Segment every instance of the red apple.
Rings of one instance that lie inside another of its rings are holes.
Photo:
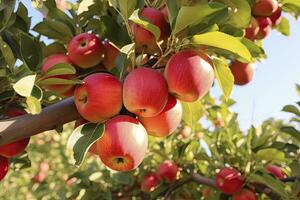
[[[283,170],[279,167],[275,165],[271,165],[271,164],[266,167],[267,172],[271,173],[274,177],[281,179],[286,178],[287,176]]]
[[[156,174],[158,178],[158,179],[163,180],[167,182],[173,182],[177,179],[176,178],[178,172],[178,168],[177,164],[173,161],[169,160],[167,160],[163,162],[158,166]]]
[[[166,20],[165,21],[164,14],[159,10],[154,8],[146,7],[148,8],[144,8],[141,12],[141,16],[150,21],[153,25],[157,26],[160,30],[160,40],[165,40],[170,34],[170,29],[169,25]],[[154,34],[149,31],[145,29],[137,24],[132,24],[132,28],[134,36],[135,42],[138,48],[145,47],[151,51],[151,52],[157,50],[156,40]]]
[[[199,99],[205,95],[209,91],[212,86],[214,79],[214,73],[211,60],[208,56],[199,52],[192,50],[184,50],[178,53],[177,53],[171,57],[167,64],[165,71],[165,77],[167,81],[169,88],[170,93],[180,100],[188,102],[193,102]]]
[[[127,110],[141,117],[152,117],[158,115],[164,108],[168,100],[168,87],[166,82],[163,76],[157,71],[153,69],[144,67],[139,67],[128,74],[124,82],[123,91],[123,97],[124,105]]]
[[[145,175],[141,183],[141,190],[144,192],[150,192],[154,190],[157,186],[159,183],[159,181],[155,174],[151,172],[150,172],[146,175]]]
[[[7,158],[0,156],[0,181],[5,177],[8,171],[9,165],[9,163],[8,158]]]
[[[24,139],[7,144],[0,146],[0,156],[5,156],[3,157],[11,158],[16,156],[23,152],[27,146],[29,142],[30,138],[26,138]],[[9,108],[4,114],[9,117],[14,117],[26,114],[27,113],[23,110],[16,108]]]
[[[231,71],[234,77],[234,83],[237,85],[244,85],[249,83],[253,79],[255,71],[255,65],[253,64],[246,63],[242,63],[238,61],[233,61],[230,66]]]
[[[119,54],[119,49],[116,47],[106,39],[102,41],[105,51],[104,49],[104,57],[102,61],[102,62],[106,69],[110,70],[115,67],[115,62]]]
[[[166,21],[169,22],[169,11],[167,6],[163,6],[160,10],[162,14],[163,14]]]
[[[239,192],[234,194],[233,193],[232,200],[255,200],[257,199],[256,196],[255,192],[251,190],[247,189],[243,189]]]
[[[146,129],[149,135],[155,136],[158,137],[164,137],[169,135],[173,133],[179,125],[181,121],[182,115],[182,107],[180,103],[175,97],[171,96],[170,95],[167,104],[161,113],[153,117],[139,117],[139,120],[143,125]]]
[[[226,194],[232,194],[236,193],[240,191],[244,183],[243,177],[242,176],[240,172],[233,168],[226,167],[226,168],[221,169],[219,173],[217,174],[216,181],[217,188]]]
[[[137,119],[124,115],[119,115],[105,122],[105,130],[102,137],[97,141],[98,149],[99,156],[104,164],[108,167],[114,170],[121,171],[127,171],[135,169],[143,160],[145,156],[147,150],[148,142],[148,137],[147,133],[145,129],[142,125]]]
[[[277,0],[257,0],[253,7],[252,6],[252,11],[255,17],[256,16],[270,16],[277,10],[279,5]]]
[[[256,19],[259,25],[259,31],[256,36],[255,39],[261,40],[265,38],[270,34],[272,30],[272,25],[271,27],[272,23],[271,20],[269,18],[259,17],[257,18]]]
[[[84,79],[84,83],[76,88],[74,93],[75,103],[78,111],[82,117],[91,122],[96,123],[101,122],[118,114],[122,107],[122,84],[119,79],[109,74],[103,73],[96,73],[89,76]]]
[[[88,33],[83,33],[73,37],[68,46],[68,54],[71,61],[77,66],[85,69],[86,68],[94,67],[95,66],[101,62],[104,52],[104,48],[101,42],[101,41],[96,35]]]
[[[268,17],[271,21],[272,22],[272,26],[274,27],[280,24],[281,20],[282,20],[282,16],[280,15],[282,15],[282,11],[281,7],[278,7],[278,8],[272,15]]]
[[[63,54],[55,54],[50,56],[45,59],[41,68],[42,75],[43,74],[44,74],[53,67],[58,64],[64,63],[71,64],[72,64],[67,55]],[[71,85],[61,85],[56,84],[52,85],[46,85],[43,87],[51,91],[56,92],[60,94],[67,94],[71,91],[73,91],[73,86]],[[50,78],[71,79],[75,78],[77,76],[73,75],[56,75],[58,76],[47,77]]]
[[[253,17],[252,16],[251,21],[250,25],[245,29],[245,37],[251,40],[254,40],[259,31],[259,26],[257,20]]]

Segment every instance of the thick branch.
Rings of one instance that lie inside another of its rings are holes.
[[[74,103],[74,98],[69,98],[65,100],[47,107],[43,109],[41,113],[37,115],[28,114],[12,118],[6,120],[0,121],[0,145],[6,144],[11,142],[32,136],[48,130],[52,130],[59,126],[77,119],[81,117],[79,114]]]

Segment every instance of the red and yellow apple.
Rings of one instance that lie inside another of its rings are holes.
[[[7,174],[9,166],[9,162],[8,158],[0,156],[0,182]]]
[[[44,74],[46,73],[52,68],[56,65],[61,63],[72,64],[67,55],[63,54],[55,54],[46,58],[43,63],[41,69],[42,74]],[[63,94],[64,96],[71,95],[73,92],[73,86],[71,85],[65,85],[55,84],[53,85],[47,85],[43,86],[44,88],[57,93],[59,94]],[[48,77],[46,78],[53,78],[68,79],[72,79],[76,77],[77,76],[73,75],[69,74],[71,75],[59,75]]]
[[[221,169],[219,173],[217,174],[216,179],[216,185],[219,190],[226,194],[233,194],[238,192],[241,190],[244,183],[244,180],[240,172],[233,168],[226,167],[222,169]]]
[[[249,189],[243,189],[239,192],[234,194],[233,193],[232,200],[256,200],[257,198],[255,192]]]
[[[265,17],[270,16],[277,10],[279,5],[277,0],[257,0],[253,7],[252,6],[252,11],[255,17],[256,16],[263,16]]]
[[[140,117],[138,118],[139,120],[143,125],[146,129],[149,135],[150,135],[158,137],[164,137],[169,135],[173,133],[179,125],[181,121],[182,115],[182,107],[179,101],[174,97],[170,95],[167,103],[165,107],[162,112],[157,115],[153,117]]]
[[[251,40],[254,40],[259,31],[259,25],[257,21],[254,17],[251,18],[251,22],[250,24],[245,30],[245,37]]]
[[[82,117],[91,122],[96,123],[101,122],[114,116],[119,113],[122,107],[122,84],[119,79],[109,74],[105,73],[96,73],[86,77],[83,81],[84,83],[76,87],[74,95],[75,101],[76,106],[78,111]]]
[[[127,110],[141,117],[152,117],[158,115],[164,108],[168,100],[168,87],[166,82],[163,76],[157,71],[153,69],[144,67],[138,67],[138,68],[129,73],[124,82],[123,89],[123,99],[124,105]]]
[[[144,192],[150,192],[152,191],[158,186],[159,182],[159,181],[155,174],[151,172],[148,173],[144,176],[142,181],[141,184],[141,190]]]
[[[104,48],[101,42],[101,41],[96,35],[88,33],[83,33],[73,37],[68,46],[68,54],[69,58],[72,62],[74,64],[79,67],[84,69],[93,67],[100,63],[103,57],[104,53]]]
[[[147,150],[148,142],[148,137],[147,133],[145,129],[142,125],[137,119],[124,115],[119,115],[105,122],[105,130],[102,137],[97,141],[98,153],[100,158],[105,165],[111,169],[119,171],[127,171],[132,170],[138,167],[143,160],[145,156]]]
[[[116,47],[106,39],[102,41],[102,43],[104,47],[104,57],[102,61],[102,63],[108,71],[115,67],[115,62],[119,54],[120,53],[118,48]]]
[[[23,152],[27,146],[29,142],[30,138],[25,138],[11,143],[0,146],[0,156],[5,156],[3,157],[11,158],[16,156]],[[26,114],[26,113],[24,110],[16,108],[9,108],[4,114],[10,118],[15,117]]]
[[[157,169],[156,175],[160,181],[161,180],[171,183],[169,182],[174,182],[176,179],[178,171],[178,167],[176,163],[174,161],[170,160],[166,160],[160,164]]]
[[[278,8],[272,15],[268,17],[271,21],[272,22],[272,26],[274,27],[279,25],[282,19],[282,11],[281,7],[278,7]]]
[[[259,27],[259,30],[255,37],[255,39],[261,40],[267,37],[272,31],[272,23],[270,19],[269,18],[261,17],[257,17],[256,19],[258,23]]]
[[[279,167],[275,165],[271,165],[271,164],[266,167],[267,172],[271,173],[274,177],[281,179],[286,178],[287,176],[285,172]]]
[[[253,64],[246,63],[242,63],[238,61],[233,61],[230,66],[231,71],[234,77],[234,83],[237,85],[245,85],[252,81],[253,77],[254,77],[255,69],[255,65]]]
[[[205,95],[210,89],[214,81],[214,73],[213,66],[212,62],[210,58],[204,54],[193,50],[184,50],[173,55],[169,60],[166,67],[165,72],[165,77],[167,81],[170,93],[180,100],[188,102],[193,102],[199,99]]]

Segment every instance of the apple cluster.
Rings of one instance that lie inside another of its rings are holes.
[[[9,167],[9,159],[19,155],[20,154],[24,151],[27,146],[29,142],[30,138],[27,138],[17,141],[4,145],[0,146],[0,181],[5,177],[8,171]],[[14,108],[10,107],[12,108],[8,108],[4,113],[5,116],[9,118],[15,117],[26,114],[27,113],[23,110],[18,108]]]
[[[226,167],[221,169],[218,173],[216,177],[216,185],[219,190],[228,195],[232,195],[232,199],[235,200],[245,200],[243,199],[252,200],[256,200],[257,198],[256,194],[255,193],[252,189],[246,187],[245,184],[245,180],[241,173],[237,169],[230,167]],[[271,165],[267,165],[265,169],[267,173],[269,173],[276,178],[281,179],[282,179],[287,177],[284,171],[279,167],[275,165],[269,164]]]

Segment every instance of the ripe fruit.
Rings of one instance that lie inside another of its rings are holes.
[[[250,25],[245,29],[245,37],[251,40],[254,40],[259,31],[259,26],[257,20],[253,17],[252,16],[251,21]]]
[[[233,194],[232,199],[235,200],[256,200],[257,198],[256,199],[256,195],[252,190],[246,189],[242,189],[240,192]]]
[[[246,63],[242,63],[237,61],[233,61],[230,66],[231,71],[234,77],[234,83],[237,85],[244,85],[248,83],[253,79],[255,71],[255,65],[253,64]]]
[[[158,166],[156,174],[158,178],[158,179],[163,180],[167,182],[172,182],[176,180],[177,172],[178,172],[178,168],[177,164],[173,161],[169,160],[167,160],[163,162]]]
[[[158,115],[164,108],[167,102],[168,98],[168,87],[166,82],[163,76],[157,71],[153,69],[144,67],[140,67],[129,73],[124,82],[123,91],[123,97],[124,105],[127,110],[141,117],[152,117]]]
[[[286,178],[287,176],[283,170],[279,167],[275,165],[268,165],[266,168],[266,170],[270,173],[275,177],[281,179]]]
[[[272,22],[272,26],[274,27],[280,24],[280,23],[282,19],[281,14],[282,14],[282,10],[281,7],[278,7],[278,8],[272,15],[268,17],[271,21]]]
[[[89,76],[84,79],[84,83],[76,88],[74,93],[75,103],[78,110],[82,117],[91,122],[97,123],[114,116],[118,114],[122,107],[122,85],[120,81],[115,77],[109,74],[103,73],[96,73]]]
[[[9,163],[8,158],[7,158],[0,156],[0,181],[5,177],[8,171]]]
[[[50,56],[45,59],[41,68],[41,72],[44,74],[46,73],[52,68],[56,65],[61,63],[72,64],[67,55],[63,54],[55,54]],[[71,85],[61,85],[56,84],[52,85],[46,85],[43,87],[51,91],[56,92],[60,94],[68,94],[71,90],[72,92],[73,86]],[[75,75],[56,75],[58,76],[47,77],[50,78],[71,79],[75,78]]]
[[[278,4],[277,0],[258,0],[254,6],[253,6],[252,10],[254,15],[257,16],[269,16],[273,14],[278,8],[279,5]]]
[[[102,62],[106,69],[110,70],[115,67],[115,63],[116,59],[119,54],[119,50],[112,44],[107,40],[103,40],[102,43],[104,47],[104,57]]]
[[[256,36],[255,39],[261,40],[265,38],[271,33],[272,29],[271,25],[272,23],[270,19],[269,18],[260,17],[256,18],[256,19],[259,25],[259,31]]]
[[[180,100],[188,102],[193,102],[204,96],[209,90],[212,86],[214,79],[214,73],[211,60],[208,56],[199,52],[191,50],[184,50],[172,56],[168,62],[165,71],[165,75],[169,88],[170,93],[172,94]]]
[[[3,156],[9,158],[16,156],[23,152],[27,146],[29,142],[30,138],[26,138],[24,139],[7,144],[0,146],[0,156]],[[11,118],[12,117],[14,117],[26,114],[27,113],[23,110],[15,108],[9,108],[5,113],[5,115]]]
[[[164,6],[164,7],[160,9],[161,13],[163,14],[166,21],[169,22],[169,11],[167,6]]]
[[[169,25],[165,19],[163,14],[160,10],[153,8],[151,8],[147,7],[149,8],[144,8],[141,13],[141,16],[147,19],[151,23],[156,26],[160,29],[160,39],[158,40],[165,40],[170,34],[170,29]],[[156,40],[154,34],[149,31],[145,29],[137,24],[133,24],[132,27],[133,32],[136,45],[140,48],[145,47],[151,52],[156,50],[157,48]]]
[[[144,192],[150,192],[154,190],[157,186],[159,183],[159,181],[155,174],[151,172],[150,172],[146,175],[145,175],[141,183],[141,190]]]
[[[229,168],[228,167],[221,169],[221,171],[217,174],[216,181],[217,188],[221,190],[223,193],[228,194],[232,194],[236,193],[240,191],[244,183],[244,181],[242,176],[240,172],[233,168]]]
[[[99,64],[102,59],[104,53],[104,49],[100,40],[96,35],[88,33],[83,33],[73,37],[68,46],[68,54],[71,61],[76,65],[82,68],[89,68]]]
[[[139,121],[141,122],[146,129],[149,135],[150,135],[158,137],[162,137],[167,136],[174,132],[176,128],[177,128],[181,121],[182,115],[182,107],[180,103],[175,97],[171,96],[170,95],[168,101],[162,112],[157,115],[153,117],[139,117]]]
[[[142,125],[137,119],[124,115],[120,115],[109,120],[105,124],[105,130],[102,137],[97,141],[99,155],[103,163],[108,167],[114,170],[121,171],[128,171],[136,168],[143,160],[145,156],[147,150],[148,142],[148,137],[147,133],[145,129]]]

